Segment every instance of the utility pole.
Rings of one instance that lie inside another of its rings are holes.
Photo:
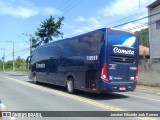
[[[32,47],[32,35],[31,34],[23,33],[22,34],[22,35],[29,36],[31,38],[29,39],[30,45],[30,55],[31,57]]]
[[[4,65],[5,59],[5,48],[0,48],[0,50],[3,50],[4,51],[2,59],[3,59],[3,72],[5,69]]]
[[[139,9],[140,7],[141,1],[139,0]]]
[[[13,45],[13,71],[15,71],[15,60],[14,56],[15,58],[14,54],[14,41],[7,41],[5,42],[12,43]]]
[[[32,38],[33,38],[31,34],[23,33],[22,34],[22,35],[29,36],[30,37],[29,41],[30,45],[30,55],[31,57],[32,47]],[[28,69],[28,73],[29,71],[29,64],[31,63],[27,63]]]

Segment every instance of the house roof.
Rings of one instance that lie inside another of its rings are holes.
[[[160,0],[156,0],[156,1],[152,3],[148,6],[147,7],[147,8],[152,9],[158,6],[159,4],[160,6]]]

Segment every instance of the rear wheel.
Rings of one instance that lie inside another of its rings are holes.
[[[67,83],[67,92],[72,94],[73,93],[75,92],[74,87],[74,82],[73,78],[69,77],[71,78],[68,78]]]

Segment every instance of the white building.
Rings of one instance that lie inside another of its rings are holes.
[[[148,15],[149,17],[148,16],[149,24],[149,36],[150,52],[150,58],[160,58],[160,0],[156,0],[156,1],[149,5],[148,8]]]

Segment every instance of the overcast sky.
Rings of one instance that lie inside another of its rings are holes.
[[[39,27],[40,22],[43,21],[51,15],[57,18],[63,16],[66,18],[63,22],[62,31],[64,34],[64,38],[70,37],[100,28],[108,27],[112,27],[131,20],[140,18],[147,15],[147,10],[146,6],[155,1],[155,0],[0,0],[0,37],[1,35],[0,44],[0,48],[5,48],[6,60],[12,60],[12,43],[6,42],[7,41],[15,41],[15,57],[20,56],[25,59],[29,54],[29,36],[22,35],[22,33],[25,33],[34,35],[34,31]],[[120,27],[120,29],[126,29],[141,25],[143,28],[147,28],[143,24],[147,22],[147,19],[144,19],[135,23],[131,23]],[[0,50],[0,60],[3,55],[3,50]],[[139,2],[140,1],[140,5]]]

